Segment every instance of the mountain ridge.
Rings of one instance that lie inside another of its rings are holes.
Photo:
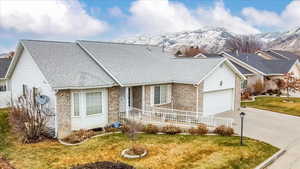
[[[227,49],[226,42],[231,38],[238,36],[238,34],[233,33],[221,27],[208,27],[204,28],[191,31],[186,31],[171,33],[166,33],[155,35],[139,35],[123,39],[116,40],[117,42],[137,44],[142,44],[157,45],[166,49],[166,51],[173,52],[173,53],[182,47],[189,46],[197,46],[201,48],[210,53],[215,53],[220,52]],[[253,35],[259,40],[264,43],[263,48],[267,49],[269,48],[282,50],[295,51],[300,51],[300,26],[295,28],[287,31],[281,32],[273,32],[261,33]]]

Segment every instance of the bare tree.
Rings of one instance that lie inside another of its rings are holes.
[[[295,93],[296,91],[300,91],[300,81],[298,78],[297,80],[293,73],[286,73],[284,76],[284,81],[285,83],[283,89],[285,89],[286,90],[288,99],[289,99],[290,93],[290,92],[294,92]]]
[[[25,143],[30,143],[39,141],[48,133],[46,125],[47,121],[48,123],[49,118],[52,114],[48,108],[48,106],[39,104],[35,101],[36,94],[35,90],[31,90],[29,91],[25,90],[23,95],[18,98],[16,102],[14,102],[11,111],[9,115],[9,120],[10,124],[12,127],[13,131],[21,136],[21,140]]]
[[[261,49],[263,45],[263,42],[262,42],[254,36],[250,35],[242,35],[234,38],[232,38],[226,41],[226,42],[227,50],[228,48],[231,52],[235,52],[248,53],[255,53],[256,51]]]

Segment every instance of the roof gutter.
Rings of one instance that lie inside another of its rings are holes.
[[[74,86],[66,87],[53,87],[54,90],[66,90],[75,89],[73,90],[77,89],[81,90],[82,89],[93,89],[102,88],[106,88],[118,86],[120,85],[104,85],[102,86],[95,86],[81,87],[75,87],[77,86],[73,87]]]
[[[114,76],[110,71],[106,68],[105,67],[98,59],[96,59],[94,55],[79,42],[81,41],[76,41],[76,45],[77,43],[81,49],[82,47],[83,51],[84,51],[100,66],[107,74],[121,86],[123,86],[121,82],[115,77]]]

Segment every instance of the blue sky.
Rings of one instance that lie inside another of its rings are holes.
[[[102,40],[106,41],[129,37],[138,34],[155,34],[169,32],[175,32],[199,29],[207,27],[223,27],[234,33],[241,34],[252,34],[273,31],[283,31],[291,29],[300,25],[300,0],[195,0],[38,0],[0,0],[0,53],[15,49],[16,44],[19,39],[39,39],[54,40],[73,41],[77,39]]]

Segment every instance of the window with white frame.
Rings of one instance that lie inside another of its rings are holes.
[[[93,115],[102,113],[102,107],[103,109],[102,102],[102,92],[74,92],[73,95],[73,101],[72,99],[73,107],[73,115],[74,117],[78,117],[82,115]]]
[[[171,97],[170,94],[170,85],[157,85],[159,86],[154,86],[154,104],[165,104],[169,103],[171,99],[169,98]]]

